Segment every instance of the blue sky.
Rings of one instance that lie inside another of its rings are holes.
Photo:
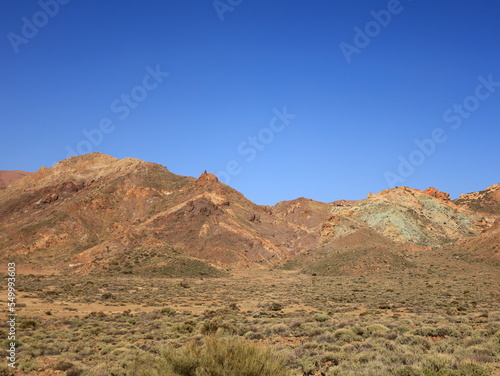
[[[434,187],[456,196],[499,183],[500,89],[500,3],[483,0],[433,2],[429,0],[351,1],[173,0],[169,1],[61,0],[20,1],[8,0],[0,2],[0,124],[3,138],[0,150],[0,169],[33,171],[75,154],[96,150],[119,158],[134,157],[164,165],[176,174],[197,176],[208,170],[258,204],[273,204],[277,201],[305,197],[327,202],[339,199],[360,199],[391,186]]]

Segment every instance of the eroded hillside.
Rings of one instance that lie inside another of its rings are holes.
[[[198,179],[176,175],[163,166],[131,158],[119,159],[97,153],[67,159],[50,168],[44,168],[11,184],[0,192],[1,257],[32,264],[34,268],[69,273],[140,273],[170,276],[182,274],[216,276],[224,274],[228,267],[273,267],[287,265],[328,274],[374,272],[387,269],[412,267],[413,263],[406,252],[458,247],[471,253],[485,252],[487,259],[497,260],[498,242],[498,223],[493,225],[499,214],[498,184],[481,192],[464,195],[452,202],[448,195],[433,188],[422,191],[405,187],[386,190],[359,201],[339,201],[324,203],[303,198],[278,203],[273,207],[256,205],[234,189],[220,182],[213,174],[203,173]]]

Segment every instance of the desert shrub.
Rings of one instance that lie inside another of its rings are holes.
[[[193,332],[196,326],[196,322],[192,320],[188,320],[184,322],[174,325],[172,329],[177,332],[183,334],[188,334]]]
[[[390,330],[385,326],[380,324],[371,324],[366,327],[366,329],[370,334],[379,333],[384,333]]]
[[[276,302],[272,302],[268,307],[269,310],[272,311],[279,311],[283,309],[283,305],[280,303]]]
[[[252,314],[252,317],[257,318],[269,317],[269,314],[267,312],[261,311],[257,311]]]
[[[496,336],[499,344],[500,342],[500,324],[492,325],[493,323],[487,325],[484,330],[478,332],[479,335],[486,337]]]
[[[437,336],[443,337],[448,336],[458,337],[460,335],[458,331],[453,328],[446,326],[441,326],[437,328],[436,327],[436,332]]]
[[[400,321],[400,325],[405,326],[406,326],[410,327],[415,325],[413,321],[409,319],[403,319]]]
[[[394,375],[397,376],[421,376],[423,375],[422,371],[410,366],[405,366],[396,370]]]
[[[453,376],[486,376],[490,375],[491,371],[490,367],[481,365],[476,363],[472,361],[467,361],[463,363],[462,363],[458,369],[458,370],[453,373]]]
[[[66,376],[79,376],[84,372],[81,369],[77,368],[71,368],[66,371]]]
[[[399,336],[396,341],[400,344],[413,346],[419,348],[423,350],[428,350],[432,347],[428,340],[419,336],[407,335],[402,335],[404,336]]]
[[[277,334],[281,336],[288,336],[290,332],[290,329],[286,324],[280,323],[272,326],[271,329],[272,333]]]
[[[244,334],[244,337],[251,340],[258,340],[263,339],[263,335],[260,333],[259,333],[252,331],[248,331],[248,332]]]
[[[460,335],[464,337],[467,336],[472,336],[474,330],[473,329],[470,325],[462,324],[460,324],[457,329],[460,333]]]
[[[391,305],[389,303],[383,302],[385,303],[380,303],[378,306],[379,309],[391,309]]]
[[[181,281],[179,284],[179,286],[183,287],[184,288],[189,288],[192,286],[188,283],[190,282],[183,280],[185,281]]]
[[[106,317],[106,314],[102,311],[97,312],[93,311],[89,313],[90,314],[85,317],[88,318],[97,318],[101,319]],[[104,295],[106,295],[105,293]]]
[[[414,330],[413,333],[415,335],[426,337],[437,337],[438,335],[435,328],[434,327],[430,327],[424,326],[425,327],[420,327]]]
[[[314,320],[318,322],[323,322],[328,321],[330,317],[329,316],[324,314],[318,313],[319,314],[314,315]]]
[[[367,327],[358,326],[354,326],[350,328],[351,331],[357,335],[363,337],[368,337],[369,333],[366,328]]]
[[[19,325],[19,328],[23,330],[32,329],[36,329],[37,327],[37,323],[35,320],[31,319],[27,319],[22,321],[21,321]]]
[[[110,293],[108,292],[101,295],[101,300],[107,300],[112,299],[115,297]]]
[[[374,362],[376,360],[377,354],[373,352],[367,351],[366,352],[362,352],[353,356],[353,360],[358,363],[363,363],[365,364]]]
[[[402,334],[412,331],[411,327],[403,325],[402,325],[400,326],[395,330],[399,333]]]
[[[201,332],[203,335],[212,334],[216,333],[221,324],[221,323],[220,319],[216,318],[212,318],[211,320],[206,320],[202,323]]]
[[[303,319],[302,320],[298,320],[292,321],[289,325],[290,328],[292,329],[296,329],[301,328],[301,326],[306,322]]]
[[[234,325],[228,322],[223,320],[219,317],[215,317],[210,320],[203,321],[201,328],[201,333],[205,335],[215,334],[218,331],[223,331],[231,334],[235,334],[238,332],[238,328]]]
[[[138,376],[157,376],[161,375],[176,376],[276,376],[289,376],[289,371],[285,368],[284,359],[278,356],[271,348],[249,342],[237,337],[221,338],[213,336],[205,338],[201,344],[193,342],[179,349],[168,348],[163,351],[163,358],[158,364],[150,366],[139,371]]]
[[[495,351],[487,346],[483,345],[484,346],[471,346],[466,349],[459,351],[459,353],[462,357],[475,360],[482,363],[493,362],[495,361]]]
[[[433,354],[426,357],[423,361],[423,368],[425,374],[425,371],[437,372],[441,372],[447,369],[451,366],[453,362],[453,358],[451,356],[443,354]]]
[[[486,339],[481,337],[473,337],[475,338],[470,338],[464,341],[463,344],[463,345],[465,348],[473,346],[478,345],[485,343]]]
[[[230,309],[235,311],[239,311],[240,309],[240,307],[236,304],[238,303],[232,302],[234,303],[230,303],[229,306]]]
[[[331,332],[330,331],[326,331],[317,337],[316,340],[319,343],[331,343],[335,342],[335,338]]]
[[[333,336],[336,340],[346,342],[350,342],[356,340],[358,337],[352,330],[343,328],[344,329],[337,329],[333,334]]]
[[[301,328],[300,332],[299,332],[295,334],[305,335],[311,337],[313,337],[321,334],[326,330],[323,328],[319,327],[317,323],[316,322],[312,322],[310,323],[305,323]]]
[[[2,364],[1,366],[0,364],[0,376],[12,376],[13,374],[12,370],[10,369],[6,365]]]
[[[170,307],[165,307],[160,310],[161,314],[165,315],[171,317],[169,316],[174,316],[176,314],[176,310]]]
[[[114,371],[112,367],[108,364],[102,363],[85,371],[85,376],[111,376],[115,374],[118,375],[118,373],[114,373],[113,371]]]
[[[34,371],[38,370],[38,366],[37,365],[36,360],[32,359],[26,359],[28,360],[24,360],[20,361],[18,367],[20,369],[18,370],[30,372],[28,371]]]
[[[458,314],[458,312],[457,308],[453,307],[449,307],[448,309],[447,307],[446,314],[450,316],[454,316]]]
[[[274,301],[269,301],[265,302],[262,302],[257,305],[261,308],[267,309],[265,310],[269,311],[281,311],[284,307],[285,306],[281,303]]]

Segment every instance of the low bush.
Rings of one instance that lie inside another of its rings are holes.
[[[291,375],[284,365],[284,359],[276,354],[271,348],[256,344],[237,337],[231,337],[223,338],[212,336],[206,338],[200,343],[192,342],[178,349],[168,348],[163,352],[163,358],[158,364],[149,366],[139,371],[138,376],[157,376],[161,375],[176,376],[284,376]]]

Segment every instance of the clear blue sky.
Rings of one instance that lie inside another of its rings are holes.
[[[222,0],[214,4],[213,0],[130,1],[64,0],[19,1],[7,0],[0,2],[0,124],[1,128],[0,169],[33,171],[65,158],[71,152],[100,151],[120,158],[129,156],[165,165],[174,173],[196,177],[205,170],[215,173],[256,203],[269,204],[302,196],[327,202],[339,199],[360,199],[396,184],[422,189],[432,186],[456,196],[500,182],[500,2],[479,0],[305,1]],[[423,152],[415,142],[434,137],[434,141],[422,144]]]

